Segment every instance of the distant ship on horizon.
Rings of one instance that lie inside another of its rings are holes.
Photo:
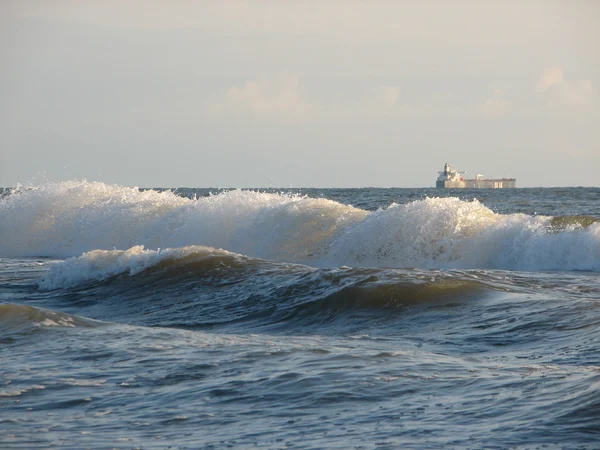
[[[463,177],[464,172],[459,172],[446,163],[442,172],[438,172],[439,175],[436,181],[436,188],[472,188],[491,189],[512,188],[516,188],[516,178],[489,179],[480,174],[479,174],[473,179],[467,179]]]

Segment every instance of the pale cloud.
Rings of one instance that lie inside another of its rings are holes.
[[[499,89],[494,89],[493,93],[477,107],[479,113],[485,117],[492,118],[499,118],[507,115],[511,110],[513,105],[511,101],[507,99],[503,90]]]
[[[577,80],[575,81],[558,83],[550,87],[545,94],[547,98],[547,104],[551,107],[569,106],[570,107],[582,107],[590,103],[593,98],[597,93],[590,80]]]
[[[375,104],[379,107],[384,111],[388,111],[398,105],[398,101],[400,97],[400,88],[396,86],[383,86],[375,90],[373,98]]]
[[[242,87],[233,86],[226,92],[224,102],[220,102],[216,105],[217,109],[233,112],[246,112],[260,118],[286,122],[298,122],[310,119],[313,105],[303,98],[300,92],[300,85],[298,76],[294,75],[279,76],[274,80],[264,78],[257,80],[247,80]]]
[[[569,80],[565,79],[564,70],[555,66],[544,71],[541,76],[535,89],[536,93],[544,99],[546,106],[552,109],[569,108],[574,109],[589,106],[597,92],[592,84],[591,80]]]
[[[405,105],[401,104],[401,87],[390,85],[374,87],[364,94],[356,103],[344,105],[341,109],[355,116],[364,116],[393,115],[404,111]],[[336,113],[332,108],[331,113]],[[324,108],[326,111],[328,108]]]
[[[257,80],[247,80],[243,85],[231,87],[220,101],[212,103],[212,110],[229,113],[248,113],[257,118],[279,122],[300,122],[310,120],[349,120],[360,117],[403,114],[407,114],[407,105],[400,103],[401,91],[398,86],[380,86],[373,88],[363,95],[357,92],[349,92],[342,98],[335,101],[308,101],[303,92],[299,77],[295,75],[288,75],[276,77],[264,77]]]
[[[544,93],[547,89],[553,85],[558,84],[564,82],[564,73],[562,69],[554,65],[553,67],[545,69],[540,78],[537,85],[535,91],[541,94]]]

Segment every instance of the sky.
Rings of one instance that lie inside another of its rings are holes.
[[[144,187],[431,187],[446,161],[470,176],[516,177],[518,187],[553,186],[600,186],[600,1],[528,0],[320,1],[3,0],[0,4],[0,186],[28,185],[75,179]]]

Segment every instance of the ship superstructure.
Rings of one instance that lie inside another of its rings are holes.
[[[488,189],[511,188],[516,187],[516,179],[512,178],[490,179],[484,177],[483,175],[479,174],[473,179],[467,179],[463,177],[464,172],[459,172],[446,163],[443,171],[439,173],[436,183],[436,188],[481,188]]]

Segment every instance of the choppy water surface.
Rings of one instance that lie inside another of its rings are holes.
[[[4,192],[0,205],[0,448],[378,448],[599,448],[600,442],[600,188],[449,191],[428,189],[348,189],[285,191],[214,190],[207,189],[147,190],[75,181]]]

